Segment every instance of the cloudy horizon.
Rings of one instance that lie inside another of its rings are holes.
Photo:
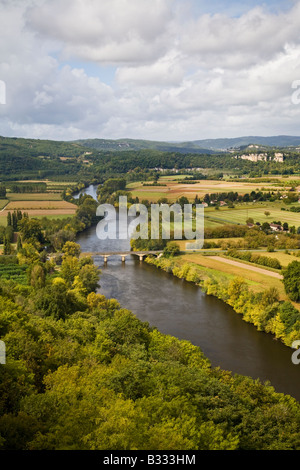
[[[292,99],[295,83],[300,80],[300,0],[270,1],[248,0],[244,2],[217,0],[207,2],[199,0],[30,0],[0,0],[0,79],[6,86],[6,104],[0,104],[0,136],[64,140],[95,138],[111,139],[128,138],[162,141],[182,141],[245,136],[299,135],[300,103]]]

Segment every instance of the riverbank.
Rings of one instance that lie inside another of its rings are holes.
[[[269,381],[277,391],[293,396],[299,401],[299,384],[298,367],[291,362],[291,349],[279,341],[273,341],[274,335],[258,331],[254,325],[243,321],[240,315],[235,314],[231,306],[213,295],[206,295],[195,282],[190,282],[193,271],[187,276],[188,282],[147,263],[141,263],[133,256],[127,256],[126,263],[121,263],[120,256],[110,256],[108,262],[104,265],[102,257],[95,257],[95,262],[102,271],[99,292],[110,299],[116,299],[121,305],[134,313],[140,320],[145,321],[163,333],[188,341],[199,347],[215,367],[265,382]],[[283,288],[281,280],[261,275],[252,271],[238,268],[201,256],[207,265],[198,276],[204,279],[213,275],[221,285],[227,283],[237,277],[242,271],[252,280],[245,280],[250,288],[256,293],[264,291],[269,279],[269,285]],[[76,240],[80,245],[83,253],[92,252],[130,252],[130,242],[119,237],[115,240],[99,240],[94,226],[77,234]],[[181,257],[181,266],[188,260],[193,261],[201,255],[190,252]],[[221,265],[219,272],[217,266]]]
[[[258,331],[262,331],[273,335],[275,339],[282,341],[286,346],[291,347],[293,342],[300,339],[300,313],[289,300],[280,300],[279,291],[274,287],[270,287],[266,289],[255,292],[247,282],[242,278],[237,276],[231,275],[194,263],[185,261],[183,256],[167,258],[164,257],[156,258],[149,256],[144,260],[149,264],[165,271],[179,278],[195,284],[201,288],[207,295],[216,297],[232,307],[235,312],[242,316],[243,320],[254,325]]]

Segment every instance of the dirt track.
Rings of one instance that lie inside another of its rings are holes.
[[[248,270],[254,271],[255,272],[273,277],[279,279],[283,280],[283,276],[275,272],[270,271],[266,269],[261,268],[254,266],[247,265],[243,263],[224,258],[217,256],[211,256],[210,259],[214,259],[214,260],[222,262]]]

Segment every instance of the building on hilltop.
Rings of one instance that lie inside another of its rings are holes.
[[[273,157],[267,153],[254,153],[250,154],[236,155],[234,158],[238,159],[247,160],[254,162],[265,161],[271,161],[283,163],[284,161],[284,157],[283,153],[275,153]]]

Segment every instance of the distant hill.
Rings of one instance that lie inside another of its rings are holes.
[[[296,136],[288,136],[283,135],[279,136],[264,137],[258,136],[248,136],[236,138],[213,139],[209,139],[193,141],[194,146],[209,148],[208,149],[218,151],[222,150],[225,151],[232,148],[237,148],[246,147],[250,145],[257,145],[261,146],[282,148],[289,147],[293,147],[300,146],[300,137]]]
[[[217,171],[238,171],[248,173],[260,163],[243,159],[235,160],[234,156],[241,153],[267,153],[271,155],[276,149],[285,154],[284,168],[280,169],[289,172],[300,171],[299,155],[300,150],[293,151],[298,145],[300,149],[300,137],[283,136],[271,137],[244,137],[232,139],[222,139],[202,140],[191,142],[161,142],[145,140],[123,139],[116,140],[94,139],[71,141],[56,141],[35,139],[0,137],[0,181],[56,179],[63,181],[82,181],[89,182],[94,180],[98,182],[109,176],[122,175],[138,167],[143,170],[158,168],[170,169],[199,168],[213,169]]]
[[[211,148],[211,149],[203,147],[197,143],[191,142],[178,143],[131,139],[120,139],[116,140],[102,139],[81,139],[74,142],[86,147],[101,151],[124,151],[151,150],[156,150],[166,152],[212,154],[218,153],[218,150]]]
[[[227,151],[229,149],[238,148],[244,148],[252,144],[267,147],[273,147],[280,148],[300,146],[300,137],[294,136],[283,136],[260,137],[262,136],[248,136],[236,138],[230,138],[208,139],[183,142],[165,142],[134,139],[119,139],[115,140],[103,139],[81,139],[74,142],[84,146],[98,150],[111,151],[121,151],[149,149],[169,152],[190,153],[214,154]]]

